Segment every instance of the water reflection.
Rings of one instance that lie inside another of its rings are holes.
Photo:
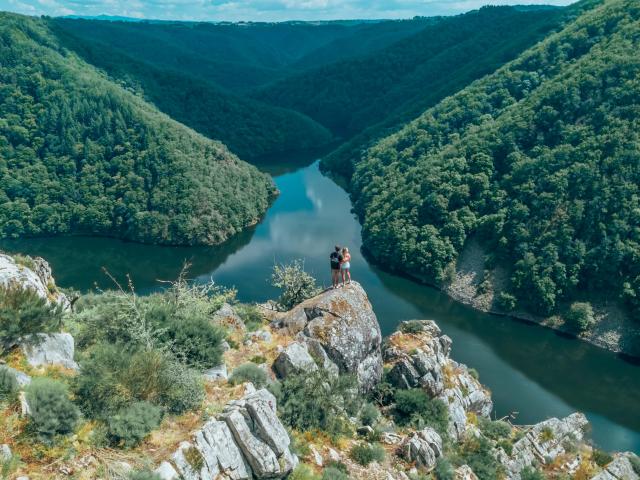
[[[120,278],[130,272],[138,290],[147,291],[158,286],[156,279],[176,278],[184,260],[192,261],[191,274],[200,281],[214,280],[220,284],[237,287],[241,300],[263,301],[278,294],[267,281],[274,264],[304,257],[307,269],[325,285],[330,284],[328,256],[335,243],[349,246],[352,253],[352,273],[368,292],[384,333],[389,334],[401,320],[415,318],[433,318],[454,341],[453,357],[476,368],[482,380],[492,391],[498,416],[518,411],[518,422],[533,423],[548,417],[565,415],[576,410],[585,411],[592,423],[594,440],[607,450],[640,450],[640,368],[620,360],[614,355],[581,342],[561,337],[549,330],[504,318],[482,314],[458,304],[436,290],[384,272],[369,264],[360,252],[361,243],[360,226],[350,211],[351,206],[347,194],[330,180],[322,176],[314,165],[275,178],[281,193],[262,223],[252,230],[217,248],[172,248],[136,245],[109,239],[87,239],[79,238],[34,240],[6,243],[4,249],[45,256],[49,260],[60,285],[88,290],[97,279],[103,287],[107,283],[99,269],[103,265]]]

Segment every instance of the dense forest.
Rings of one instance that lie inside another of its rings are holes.
[[[452,94],[478,78],[491,72],[543,38],[551,30],[559,25],[566,15],[565,9],[522,10],[512,7],[486,7],[466,14],[442,19],[423,30],[384,49],[364,56],[319,67],[268,86],[256,93],[257,98],[273,104],[297,110],[313,118],[328,128],[336,135],[345,138],[358,137],[324,162],[331,170],[350,175],[350,158],[369,138],[379,136],[384,129],[406,123],[448,95]],[[370,126],[366,134],[357,135]]]
[[[640,56],[640,4],[631,0],[609,0],[586,12],[560,32],[553,35],[501,69],[442,102],[399,131],[370,148],[358,162],[352,184],[356,208],[364,222],[363,235],[368,249],[386,265],[440,282],[446,279],[448,265],[455,261],[470,236],[475,234],[492,254],[492,260],[511,267],[510,293],[502,296],[502,308],[525,308],[544,315],[554,311],[562,300],[569,299],[586,290],[626,300],[634,307],[640,307]]]
[[[230,154],[222,144],[210,141],[167,117],[142,100],[109,81],[96,70],[62,48],[44,20],[2,13],[0,22],[0,236],[66,234],[99,234],[146,242],[178,244],[215,244],[256,222],[268,206],[275,189],[269,178]]]

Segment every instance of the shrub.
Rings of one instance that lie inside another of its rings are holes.
[[[503,467],[498,462],[494,456],[490,442],[485,437],[470,438],[463,442],[459,447],[455,464],[466,464],[470,467],[480,480],[494,480],[501,477]]]
[[[174,413],[180,413],[197,407],[204,396],[204,389],[199,375],[174,359],[166,353],[155,350],[130,351],[121,346],[102,344],[94,347],[85,359],[80,361],[81,367],[80,374],[75,380],[75,392],[81,407],[86,414],[93,418],[105,418],[137,401],[147,401],[163,407]]]
[[[435,476],[437,480],[454,480],[455,476],[454,469],[450,461],[443,457],[440,457],[437,462],[434,471]]]
[[[23,289],[18,286],[12,286],[8,288],[0,287],[0,353],[14,345],[20,337],[26,337],[38,333],[52,332],[60,328],[62,321],[62,307],[55,305],[50,305],[46,300],[39,297],[37,293],[30,289]]]
[[[150,470],[140,470],[129,473],[128,480],[162,480],[162,478],[157,474]]]
[[[517,305],[517,300],[515,296],[506,292],[500,292],[496,300],[496,304],[498,308],[506,312],[511,312],[515,310]]]
[[[204,316],[175,319],[165,327],[163,338],[165,342],[171,345],[174,351],[190,365],[199,368],[208,368],[221,364],[223,351],[222,344],[225,337],[224,333],[220,327],[214,325]]]
[[[309,465],[303,463],[299,463],[296,467],[291,473],[288,478],[290,480],[320,480],[320,478],[313,470]]]
[[[300,260],[295,260],[291,263],[286,265],[274,265],[273,272],[271,278],[271,284],[276,287],[282,290],[277,302],[280,309],[288,310],[305,300],[314,296],[319,292],[315,279],[304,270],[304,263]]]
[[[548,426],[544,426],[546,427],[543,427],[539,434],[539,440],[542,442],[546,442],[550,441],[554,439],[554,433],[552,429]]]
[[[592,453],[592,459],[598,466],[603,467],[610,463],[613,459],[612,455],[607,452],[598,449],[594,449]]]
[[[8,368],[0,366],[0,400],[5,400],[12,401],[16,399],[19,391],[19,386],[14,373],[9,370]]]
[[[290,375],[280,383],[280,391],[279,405],[282,420],[290,427],[302,431],[313,429],[320,429],[335,437],[350,430],[348,417],[356,414],[362,402],[355,379],[351,376],[329,377],[322,371]]]
[[[521,480],[545,480],[545,476],[538,470],[532,467],[526,467],[522,470],[521,475]]]
[[[30,427],[42,441],[49,443],[58,435],[64,435],[72,432],[79,421],[80,416],[78,408],[73,404],[69,398],[66,386],[60,382],[45,378],[35,378],[26,390],[26,399],[30,409]]]
[[[266,372],[264,370],[254,363],[245,363],[245,364],[238,366],[232,373],[228,381],[234,385],[246,382],[250,382],[258,389],[267,385],[268,379]]]
[[[248,332],[254,331],[258,329],[263,326],[265,322],[265,318],[262,312],[258,306],[250,304],[239,304],[234,307],[235,311],[242,320]]]
[[[479,417],[478,420],[480,429],[485,436],[493,440],[497,441],[502,438],[509,437],[511,433],[511,426],[506,422],[498,420],[499,421],[492,421],[489,419],[483,417]]]
[[[417,428],[423,428],[429,426],[435,429],[442,435],[446,435],[448,424],[448,409],[442,400],[438,399],[430,399],[422,389],[411,389],[409,390],[399,390],[396,392],[394,414],[397,423],[401,425],[411,425]]]
[[[108,419],[108,435],[112,444],[126,448],[131,448],[137,446],[151,431],[159,426],[162,415],[161,409],[147,402],[137,402],[123,409]]]
[[[635,473],[640,476],[640,458],[636,455],[632,455],[628,457],[628,458],[630,462]]]
[[[363,407],[360,413],[360,418],[363,425],[373,426],[379,417],[380,413],[377,407],[370,403],[366,403]]]
[[[477,370],[473,368],[469,368],[468,371],[468,372],[472,378],[473,378],[477,381],[479,381],[481,379]]]
[[[588,331],[596,322],[594,312],[590,303],[582,302],[573,302],[565,316],[567,323],[572,329],[578,332]]]
[[[333,467],[328,467],[323,470],[321,480],[349,480],[349,476],[348,473],[337,468]]]
[[[407,334],[417,334],[424,331],[424,325],[419,321],[406,321],[401,324],[400,329],[401,332]]]
[[[366,444],[357,444],[352,447],[349,453],[350,458],[362,466],[366,466],[373,461],[377,461],[380,462],[384,460],[385,456],[385,451],[381,445],[377,444]]]

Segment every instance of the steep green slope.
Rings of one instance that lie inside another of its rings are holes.
[[[148,104],[107,80],[91,67],[61,48],[43,20],[2,13],[0,19],[0,236],[67,234],[99,234],[146,242],[180,244],[215,244],[256,222],[267,208],[275,188],[269,178],[230,154],[221,144],[208,140],[160,113]]]
[[[492,253],[492,260],[511,267],[510,288],[518,306],[543,314],[553,312],[561,301],[575,298],[579,292],[593,291],[611,298],[622,297],[638,307],[640,295],[640,34],[640,4],[633,0],[607,0],[501,69],[428,110],[421,117],[367,151],[357,165],[352,185],[356,208],[364,222],[363,234],[368,250],[385,265],[440,282],[445,279],[448,265],[456,259],[469,235],[476,235]],[[511,297],[503,297],[502,307],[514,307]]]
[[[442,20],[414,35],[404,39],[379,52],[370,55],[325,66],[285,79],[257,92],[255,97],[270,103],[302,112],[329,128],[335,134],[347,138],[384,119],[396,110],[407,110],[427,96],[429,106],[481,76],[490,72],[533,44],[558,23],[562,10],[538,10],[523,12],[511,7],[486,7],[480,10]],[[492,56],[496,48],[501,48],[502,56]]]
[[[51,20],[52,28],[63,45],[78,54],[87,62],[103,70],[127,88],[138,93],[168,115],[208,137],[223,142],[230,150],[241,158],[249,161],[262,157],[319,147],[331,141],[331,134],[322,126],[305,116],[296,112],[268,105],[229,93],[209,82],[190,75],[160,66],[155,67],[142,59],[134,59],[119,50],[94,41],[87,37],[81,38],[76,37],[63,28],[69,21]]]

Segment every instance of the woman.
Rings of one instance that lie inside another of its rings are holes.
[[[350,268],[350,264],[351,256],[347,247],[342,248],[342,261],[340,265],[341,274],[342,278],[342,282],[343,288],[345,285],[345,277],[349,279],[347,283],[351,283]]]

